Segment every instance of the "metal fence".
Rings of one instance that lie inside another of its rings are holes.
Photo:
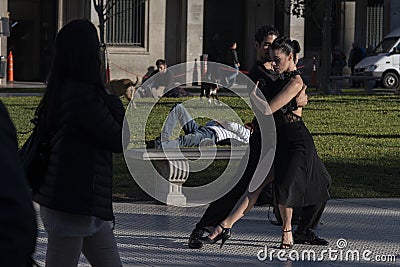
[[[376,47],[377,44],[382,40],[383,30],[384,12],[383,3],[381,4],[376,4],[372,6],[368,6],[367,9],[367,36],[366,45],[369,46]]]
[[[107,22],[106,23],[106,43],[110,45],[127,45],[144,47],[145,33],[145,13],[146,5],[145,0],[116,0],[111,3]]]

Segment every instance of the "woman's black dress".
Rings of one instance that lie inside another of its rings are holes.
[[[331,182],[331,177],[317,154],[314,142],[310,133],[300,117],[292,113],[292,109],[290,103],[273,114],[275,122],[277,134],[277,139],[276,152],[274,161],[275,175],[274,185],[275,199],[278,204],[293,207],[301,207],[323,203],[330,198],[329,189]],[[262,92],[268,101],[272,100],[284,87],[290,80],[286,75],[270,75]]]

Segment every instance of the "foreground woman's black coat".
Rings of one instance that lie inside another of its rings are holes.
[[[44,182],[34,194],[34,200],[45,207],[74,214],[95,216],[105,220],[113,220],[112,203],[112,152],[122,152],[122,132],[123,120],[125,111],[120,99],[94,86],[70,82],[59,90],[63,92],[61,96],[56,130],[51,140],[52,146],[48,171]]]
[[[29,192],[27,180],[23,172],[18,155],[17,140],[15,128],[3,103],[0,100],[0,203],[0,266],[10,266],[17,267],[28,266],[35,249],[36,239],[36,219],[31,197]]]

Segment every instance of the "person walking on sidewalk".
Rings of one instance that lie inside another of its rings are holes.
[[[46,258],[46,267],[70,267],[77,266],[82,252],[92,266],[116,267],[122,266],[118,250],[110,222],[114,220],[112,201],[112,153],[121,153],[123,149],[122,142],[123,123],[125,111],[120,99],[106,91],[101,73],[102,66],[99,56],[100,44],[96,28],[89,20],[75,20],[68,23],[58,32],[55,43],[55,50],[52,67],[45,93],[37,111],[40,125],[46,135],[50,137],[51,148],[48,168],[43,182],[33,194],[33,198],[40,206],[40,215],[45,229],[48,235]]]
[[[236,70],[228,76],[226,80],[227,85],[228,87],[232,85],[237,85],[237,77],[239,73],[240,64],[239,61],[237,51],[237,43],[235,42],[233,42],[230,47],[229,49],[227,62],[229,65],[230,66]]]

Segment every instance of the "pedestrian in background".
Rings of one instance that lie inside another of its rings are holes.
[[[227,61],[228,65],[235,69],[235,71],[229,75],[228,76],[226,81],[228,87],[232,85],[237,85],[237,79],[236,79],[239,73],[239,69],[240,65],[237,52],[237,43],[235,42],[233,42],[230,47],[228,54],[228,58]]]
[[[363,59],[363,51],[360,47],[357,42],[353,42],[352,44],[352,48],[349,55],[348,66],[350,67],[351,71],[351,75],[354,76],[354,69],[355,65]],[[353,80],[352,82],[352,86],[354,87],[358,87],[360,85],[359,82],[357,82]]]
[[[332,73],[333,76],[342,76],[343,74],[343,68],[347,65],[346,60],[346,56],[343,51],[340,47],[335,47],[335,48],[332,52],[332,61],[331,65]]]

